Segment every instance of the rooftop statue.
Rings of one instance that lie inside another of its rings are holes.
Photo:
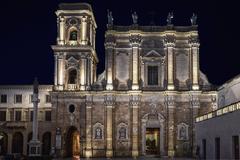
[[[167,17],[167,25],[172,25],[173,13],[174,12],[169,12],[168,16]]]
[[[192,17],[190,19],[192,25],[196,25],[197,21],[197,15],[193,13]]]
[[[112,14],[112,12],[108,10],[108,16],[107,14],[108,18],[108,25],[111,26],[113,25],[113,19],[114,21]]]
[[[138,16],[136,12],[135,11],[132,15],[133,24],[137,24],[138,22]]]

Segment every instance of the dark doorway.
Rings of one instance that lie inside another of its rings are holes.
[[[2,132],[0,132],[0,155],[5,155],[7,152],[8,142],[8,138],[7,134],[6,134]]]
[[[76,69],[73,69],[69,71],[69,78],[68,83],[71,84],[76,84],[77,82],[77,73]]]
[[[42,141],[42,154],[45,155],[49,155],[51,150],[51,133],[49,132],[47,132],[43,134]]]
[[[233,155],[234,159],[239,160],[239,136],[233,136],[232,138],[233,148],[232,146],[233,150]]]
[[[216,138],[215,139],[215,159],[219,160],[220,158],[220,138],[218,137]]]
[[[66,136],[66,146],[65,144],[66,150],[66,156],[69,157],[80,156],[80,135],[78,131],[75,127],[73,127],[73,126],[69,128]]]
[[[22,155],[23,151],[23,137],[22,133],[18,132],[17,132],[13,134],[12,145],[12,153],[21,153]]]
[[[149,155],[159,155],[160,153],[160,132],[159,128],[147,128],[146,131],[146,154]]]
[[[204,139],[202,140],[203,154],[203,159],[205,160],[206,158],[206,139]]]

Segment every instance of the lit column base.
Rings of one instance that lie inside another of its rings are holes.
[[[41,156],[41,152],[40,147],[41,149],[41,145],[40,141],[35,141],[31,140],[29,144],[29,156],[32,157],[36,157]]]
[[[56,88],[54,89],[59,90],[63,90],[64,89],[63,85],[58,85],[54,87]]]
[[[107,84],[106,89],[107,90],[113,90],[113,85],[111,84]]]
[[[174,157],[175,153],[175,151],[173,150],[168,150],[168,156],[170,157]]]
[[[106,153],[106,157],[109,158],[113,157],[113,150],[107,150]]]
[[[173,84],[168,84],[167,89],[170,90],[174,90],[175,88]]]
[[[87,45],[87,40],[83,41],[81,41],[81,45]]]
[[[132,157],[135,158],[139,156],[139,154],[138,150],[133,150],[132,153]]]
[[[58,43],[58,45],[64,45],[64,40],[59,40]]]
[[[137,84],[133,84],[132,86],[132,90],[139,90],[139,85]]]
[[[192,86],[192,90],[199,90],[199,85],[197,84],[193,84]]]
[[[80,90],[84,91],[86,88],[86,86],[85,85],[81,85],[80,88]]]
[[[90,149],[86,149],[86,158],[91,158],[92,156],[92,150]]]

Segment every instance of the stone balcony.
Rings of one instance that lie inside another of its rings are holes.
[[[77,84],[68,84],[67,86],[67,90],[78,90],[79,89]]]

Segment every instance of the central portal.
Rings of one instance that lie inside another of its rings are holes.
[[[67,157],[71,157],[80,156],[80,139],[78,130],[74,127],[70,127],[67,134],[66,141],[66,155]]]
[[[160,132],[159,128],[146,128],[146,154],[149,155],[159,155],[160,153]]]

